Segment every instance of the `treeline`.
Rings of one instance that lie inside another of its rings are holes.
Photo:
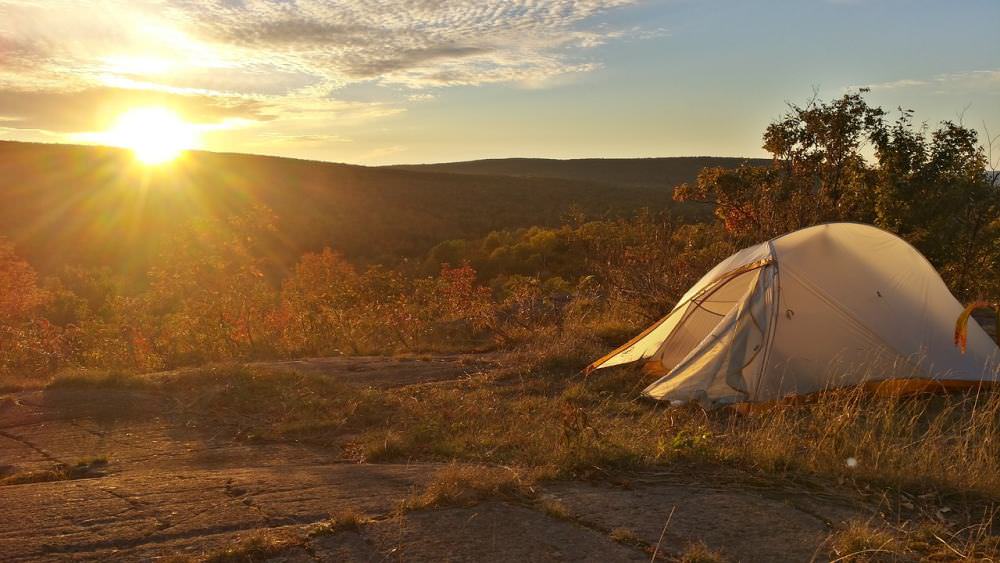
[[[421,264],[408,267],[356,266],[331,249],[305,254],[278,285],[264,273],[266,249],[259,244],[269,228],[261,215],[192,223],[173,242],[149,272],[148,287],[131,293],[108,269],[67,268],[61,275],[39,279],[29,264],[15,255],[10,244],[0,246],[0,282],[7,289],[0,304],[0,374],[38,375],[70,367],[114,368],[147,371],[217,361],[288,357],[515,348],[546,333],[557,336],[589,326],[599,333],[611,329],[610,342],[621,337],[678,296],[681,291],[727,250],[693,262],[689,241],[713,231],[711,225],[682,225],[664,217],[645,214],[633,219],[582,222],[553,229],[531,229],[535,240],[563,240],[551,253],[582,259],[581,265],[566,262],[547,273],[507,271],[485,281],[468,261],[440,264],[432,274],[424,274]],[[659,258],[675,263],[669,274],[649,270]],[[632,253],[640,248],[658,249],[656,254]],[[501,239],[520,237],[514,233],[496,233]],[[658,290],[645,295],[639,288],[645,285]]]
[[[279,276],[269,269],[282,249],[272,242],[282,237],[272,210],[259,208],[224,219],[193,219],[176,228],[139,287],[111,269],[70,267],[40,278],[8,242],[0,245],[0,374],[12,375],[44,374],[71,367],[153,370],[206,362],[262,358],[436,350],[526,349],[544,343],[546,355],[587,354],[610,347],[669,310],[687,288],[717,262],[739,248],[815,223],[834,221],[869,222],[905,237],[926,255],[960,299],[1000,297],[1000,183],[989,162],[988,149],[971,129],[949,122],[932,131],[913,125],[909,112],[891,120],[859,95],[793,108],[765,132],[765,147],[775,156],[771,165],[705,169],[694,183],[679,187],[675,197],[714,205],[715,221],[691,222],[664,212],[644,211],[622,219],[592,219],[580,210],[567,214],[560,226],[495,231],[482,238],[448,240],[435,246],[422,259],[396,262],[393,267],[353,262],[331,248],[305,254]]]
[[[694,179],[702,169],[710,167],[733,168],[745,163],[756,165],[768,164],[765,159],[751,159],[716,157],[664,157],[660,158],[586,158],[565,160],[534,158],[509,158],[415,165],[395,165],[391,168],[427,172],[443,172],[447,173],[544,178],[557,178],[587,182],[598,182],[610,185],[640,187],[668,192],[676,186]]]
[[[573,204],[592,216],[626,215],[644,207],[676,207],[678,212],[708,217],[703,206],[673,203],[669,190],[653,190],[555,178],[525,178],[428,173],[260,156],[193,152],[167,167],[152,169],[136,164],[129,151],[111,148],[0,142],[0,233],[17,242],[19,252],[42,274],[58,274],[63,265],[106,266],[139,285],[165,248],[189,220],[222,218],[252,214],[258,205],[272,210],[277,230],[271,234],[268,272],[280,277],[303,253],[332,245],[354,262],[396,264],[404,259],[420,259],[434,245],[446,239],[482,237],[492,231],[536,225],[555,226]]]

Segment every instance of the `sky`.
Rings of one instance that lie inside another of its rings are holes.
[[[166,107],[196,133],[196,148],[365,164],[438,162],[518,156],[529,157],[766,156],[760,146],[763,129],[792,103],[803,103],[815,93],[828,100],[861,87],[870,87],[869,101],[886,108],[914,108],[917,121],[958,120],[981,131],[1000,132],[1000,0],[987,0],[327,0],[0,0],[0,139],[99,144],[129,110]]]

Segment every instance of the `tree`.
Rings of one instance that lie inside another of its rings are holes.
[[[209,360],[243,359],[265,355],[271,351],[273,326],[270,322],[275,307],[276,293],[266,278],[264,271],[264,251],[259,245],[265,234],[274,230],[271,213],[264,208],[250,214],[231,217],[225,220],[216,219],[193,221],[171,241],[150,273],[150,299],[151,315],[163,318],[159,339],[163,354],[170,364]]]
[[[742,166],[736,169],[708,168],[702,171],[694,185],[682,185],[675,192],[675,200],[711,203],[715,206],[715,213],[731,236],[741,245],[748,245],[817,223],[845,220],[871,222],[874,217],[874,208],[871,171],[862,154],[862,146],[879,126],[884,113],[881,109],[869,107],[859,92],[829,103],[823,103],[814,98],[804,106],[791,105],[785,116],[768,126],[763,137],[763,148],[772,154],[773,164],[767,167]]]
[[[763,147],[774,156],[770,166],[731,169],[711,168],[703,170],[695,184],[680,186],[675,192],[676,200],[710,202],[730,237],[742,247],[808,226],[830,221],[852,221],[870,223],[894,232],[916,246],[938,269],[954,293],[964,298],[995,291],[1000,267],[1000,186],[989,170],[988,157],[975,131],[947,120],[934,130],[913,125],[913,111],[901,110],[898,119],[889,123],[885,110],[867,104],[864,90],[827,103],[814,99],[804,106],[791,105],[787,114],[765,130]]]
[[[287,316],[284,332],[287,346],[300,353],[321,354],[331,354],[345,352],[358,353],[365,338],[364,321],[361,317],[361,304],[362,294],[359,288],[360,277],[352,266],[338,253],[326,248],[318,253],[306,253],[282,285],[282,304]]]
[[[15,252],[14,246],[7,240],[0,238],[0,303],[0,326],[11,326],[29,320],[38,307],[45,303],[48,299],[47,293],[38,286],[37,275],[31,265],[19,257]]]
[[[988,175],[988,159],[975,131],[947,121],[930,134],[911,125],[911,112],[904,112],[895,123],[876,132],[873,137],[877,151],[876,224],[898,234],[917,246],[940,271],[955,293],[967,298],[995,292],[1000,264],[1000,188]]]
[[[68,356],[61,330],[38,315],[39,309],[49,300],[49,294],[39,287],[34,269],[16,254],[13,244],[0,238],[0,328],[0,373],[9,373],[15,370],[25,372],[46,372],[54,369]]]

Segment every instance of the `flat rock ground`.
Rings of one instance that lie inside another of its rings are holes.
[[[139,390],[47,389],[0,396],[0,475],[53,467],[96,455],[107,455],[109,463],[95,474],[72,480],[0,486],[0,561],[97,560],[146,560],[199,556],[219,550],[261,530],[299,532],[344,510],[360,511],[373,519],[363,526],[310,537],[270,557],[276,561],[549,561],[622,561],[650,559],[649,546],[658,545],[663,557],[676,556],[687,543],[700,541],[741,561],[808,561],[828,558],[822,543],[836,523],[871,511],[859,502],[793,486],[755,485],[753,479],[730,469],[665,468],[657,472],[629,474],[611,482],[555,482],[541,485],[540,498],[557,500],[567,514],[543,510],[542,503],[492,499],[474,505],[399,512],[400,502],[420,489],[440,466],[433,464],[359,464],[343,459],[338,451],[285,443],[249,443],[203,428],[191,428],[183,418]],[[434,357],[422,361],[372,358],[315,359],[270,364],[283,369],[310,370],[360,385],[387,388],[459,379],[483,364],[465,357]],[[614,540],[616,528],[632,531],[628,541]]]

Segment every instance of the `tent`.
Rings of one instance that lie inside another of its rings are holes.
[[[955,323],[963,308],[930,264],[918,251],[896,236],[872,226],[850,223],[834,223],[805,228],[735,253],[707,273],[680,300],[671,312],[633,339],[591,365],[589,370],[642,361],[646,369],[662,376],[642,392],[653,399],[716,404],[768,401],[844,386],[883,381],[953,387],[997,381],[1000,350],[980,326],[970,322],[967,352],[963,354],[952,342]]]

